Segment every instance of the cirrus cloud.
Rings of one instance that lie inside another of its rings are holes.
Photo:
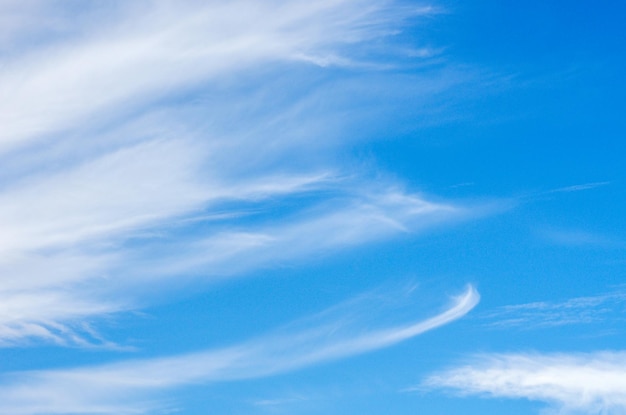
[[[607,352],[560,354],[534,354],[530,353],[486,355],[475,358],[473,362],[432,375],[424,381],[421,387],[432,388],[441,388],[457,392],[462,395],[475,395],[492,398],[527,399],[546,403],[558,413],[569,414],[594,414],[617,415],[626,413],[626,352],[622,351]]]

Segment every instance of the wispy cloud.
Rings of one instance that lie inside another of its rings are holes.
[[[544,193],[564,193],[575,192],[594,189],[599,187],[606,186],[612,183],[608,181],[604,181],[602,182],[593,182],[574,185],[562,187],[547,191]]]
[[[275,261],[280,262],[306,258],[309,254],[331,252],[337,249],[382,239],[399,234],[416,234],[436,225],[461,219],[474,213],[469,209],[449,204],[430,202],[417,195],[412,195],[390,189],[386,192],[355,196],[335,206],[319,206],[312,212],[301,213],[295,218],[282,217],[280,223],[221,232],[194,240],[178,248],[167,249],[162,262],[156,261],[156,268],[166,273],[180,273],[176,270],[209,269],[209,274],[214,276],[234,274]]]
[[[48,248],[58,248],[120,235],[193,212],[197,212],[218,201],[256,199],[307,190],[307,186],[322,183],[330,177],[322,172],[316,174],[260,177],[236,183],[225,183],[223,179],[202,174],[201,164],[207,153],[199,145],[181,140],[157,140],[118,150],[61,172],[43,177],[32,177],[14,184],[0,193],[0,225],[3,231],[0,241],[0,259],[13,253]]]
[[[626,245],[608,236],[593,232],[576,229],[559,229],[551,227],[547,227],[538,231],[538,235],[543,239],[554,244],[568,246],[618,248]]]
[[[253,402],[253,405],[263,407],[271,407],[282,406],[302,402],[309,400],[309,398],[305,396],[292,396],[294,397],[271,399],[264,399],[258,400]]]
[[[0,291],[2,302],[0,317],[0,344],[14,344],[21,336],[25,338],[39,337],[51,339],[51,328],[65,327],[65,333],[72,333],[70,327],[81,320],[132,309],[147,300],[144,287],[149,286],[153,293],[160,282],[168,291],[192,278],[204,281],[239,275],[266,266],[305,260],[312,253],[330,253],[343,248],[386,238],[399,233],[416,233],[435,225],[464,217],[468,212],[458,207],[430,202],[419,197],[393,191],[354,198],[351,203],[341,203],[291,220],[283,218],[277,223],[268,222],[237,227],[218,225],[198,234],[169,224],[155,235],[137,236],[143,243],[133,245],[113,243],[108,239],[97,239],[85,248],[76,247],[60,249],[57,245],[89,241],[83,233],[53,229],[50,233],[33,226],[33,232],[41,232],[36,238],[23,238],[24,244],[35,243],[40,250],[9,250],[0,266],[5,279]],[[106,232],[117,226],[110,216],[103,224],[109,223],[109,229],[96,228],[94,232]],[[66,219],[80,226],[80,214]],[[94,212],[85,211],[85,215],[98,215],[98,206],[94,205]],[[133,221],[131,216],[124,218],[120,214],[120,220]]]
[[[200,3],[191,1],[175,2],[163,0],[134,3],[111,1],[105,12],[91,13],[89,6],[83,6],[84,16],[65,16],[64,8],[42,8],[41,2],[28,2],[20,7],[9,7],[18,17],[17,22],[5,28],[4,38],[15,38],[27,30],[37,33],[52,34],[24,48],[26,53],[12,55],[10,64],[0,68],[0,88],[5,98],[0,106],[0,123],[4,126],[0,135],[0,152],[24,142],[69,129],[84,121],[93,122],[92,115],[114,117],[169,95],[183,93],[193,86],[262,64],[303,60],[315,62],[328,59],[341,45],[352,44],[389,33],[389,22],[399,19],[401,15],[387,2],[331,0],[314,3],[299,1],[281,1],[259,2],[239,0],[226,4],[215,1]],[[68,41],[68,35],[32,25],[40,18],[42,9],[46,12],[46,19],[73,20],[67,26],[81,29]],[[414,9],[412,14],[429,13],[429,9]]]
[[[163,395],[164,391],[192,384],[262,377],[273,375],[390,346],[451,322],[467,314],[479,301],[478,293],[470,286],[442,312],[432,317],[403,324],[371,328],[381,316],[374,311],[380,309],[380,303],[394,302],[398,295],[391,298],[368,294],[314,317],[289,326],[273,334],[231,347],[172,357],[130,361],[75,369],[16,373],[4,377],[0,389],[0,414],[58,414],[62,413],[101,414],[118,414],[145,413],[162,405],[155,397]],[[410,295],[415,290],[409,290],[402,295]]]
[[[441,11],[393,1],[352,0],[294,1],[254,1],[210,2],[151,0],[137,2],[111,1],[106,6],[81,3],[66,9],[35,0],[0,3],[0,96],[0,220],[0,346],[12,346],[30,338],[75,345],[107,342],[84,329],[93,319],[151,304],[148,291],[171,290],[176,281],[212,281],[253,272],[259,268],[291,263],[400,235],[410,235],[476,215],[480,209],[418,193],[390,180],[371,179],[339,150],[358,139],[344,132],[348,120],[372,115],[332,108],[339,95],[349,102],[356,91],[375,88],[389,94],[383,82],[370,82],[361,77],[320,87],[314,80],[331,66],[379,72],[380,56],[366,53],[372,39],[387,39],[400,29],[407,16],[428,16]],[[411,100],[436,95],[465,79],[458,70],[434,71],[412,85]],[[298,206],[283,210],[269,206],[302,197]]]
[[[612,185],[610,181],[604,181],[600,182],[593,182],[583,183],[566,186],[539,191],[531,192],[522,197],[522,200],[526,200],[531,201],[551,195],[560,194],[565,194],[581,192],[592,190],[606,186]]]
[[[85,323],[80,323],[85,316],[105,315],[122,309],[119,304],[107,304],[103,301],[97,302],[90,299],[80,299],[75,293],[57,290],[41,290],[29,292],[1,292],[0,297],[2,304],[2,310],[0,314],[0,346],[9,346],[23,344],[24,340],[37,338],[61,345],[91,346],[98,345],[113,345],[92,334]]]
[[[483,314],[480,318],[486,319],[489,326],[506,328],[515,327],[527,329],[547,328],[566,325],[598,323],[622,314],[626,308],[626,293],[622,289],[612,292],[595,296],[579,297],[560,302],[548,301],[514,305],[502,307],[492,312]]]
[[[558,414],[597,414],[616,415],[626,413],[626,352],[601,352],[581,354],[502,354],[490,356],[480,356],[472,363],[445,371],[430,377],[422,384],[420,388],[443,388],[458,392],[463,395],[476,395],[495,398],[526,399],[547,403]]]

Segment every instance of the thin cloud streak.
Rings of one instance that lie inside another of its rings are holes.
[[[134,309],[151,301],[150,296],[170,291],[192,279],[203,283],[246,274],[260,268],[297,261],[306,261],[311,254],[329,253],[404,233],[418,233],[431,227],[459,220],[474,212],[453,205],[430,202],[416,195],[404,194],[396,189],[383,193],[373,193],[311,215],[288,221],[283,218],[278,222],[219,231],[212,228],[205,234],[168,234],[173,230],[163,229],[154,237],[143,237],[140,246],[133,247],[96,241],[85,248],[59,249],[48,252],[22,252],[18,255],[8,255],[0,265],[5,282],[0,290],[0,328],[0,345],[13,345],[21,337],[50,339],[50,328],[62,326],[67,334],[78,335],[70,328],[83,319],[91,319]],[[145,287],[151,287],[149,295]],[[64,344],[56,338],[55,343]]]
[[[163,253],[163,262],[157,260],[155,269],[150,275],[158,275],[160,270],[166,274],[180,274],[184,269],[187,273],[195,268],[212,270],[208,273],[213,276],[239,274],[274,262],[300,260],[313,253],[323,253],[384,239],[397,234],[418,234],[429,228],[460,220],[475,214],[474,210],[450,204],[431,202],[418,195],[407,194],[390,188],[387,192],[374,192],[343,203],[339,206],[325,209],[318,213],[306,215],[296,220],[282,219],[281,223],[221,232],[182,245],[182,257],[173,246],[171,251]]]
[[[475,362],[433,375],[427,379],[418,389],[444,388],[465,395],[476,395],[491,398],[526,399],[544,402],[561,414],[574,414],[583,413],[613,415],[626,414],[626,351],[572,354],[502,354],[477,357]]]
[[[545,193],[560,193],[565,192],[565,193],[582,191],[594,189],[598,187],[606,186],[612,184],[608,181],[602,182],[594,182],[575,185],[568,186],[551,190]]]
[[[0,300],[2,304],[0,308],[0,347],[8,347],[22,345],[30,340],[43,340],[61,346],[78,346],[91,347],[113,344],[103,339],[92,330],[85,330],[88,325],[84,318],[107,315],[130,309],[128,304],[91,298],[75,290],[49,289],[18,292],[0,292]]]
[[[454,299],[450,308],[431,318],[403,325],[362,331],[361,326],[370,326],[375,316],[363,309],[355,323],[354,314],[347,320],[333,312],[317,325],[294,328],[232,347],[166,358],[131,361],[77,369],[18,373],[5,377],[0,388],[0,413],[5,414],[116,414],[147,413],[162,406],[153,397],[172,389],[194,384],[264,377],[286,372],[390,346],[451,322],[467,314],[479,301],[479,294],[469,285],[465,292]]]
[[[526,329],[552,328],[561,326],[582,324],[601,323],[610,317],[614,320],[616,314],[621,315],[626,308],[626,292],[622,289],[600,295],[573,298],[565,301],[559,302],[554,301],[550,302],[546,301],[506,306],[477,317],[488,321],[487,326],[498,328],[511,328],[516,327]]]

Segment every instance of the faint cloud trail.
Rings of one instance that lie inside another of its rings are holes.
[[[560,302],[546,301],[505,306],[490,312],[481,314],[476,317],[483,320],[488,327],[499,328],[510,328],[537,329],[579,324],[599,323],[610,318],[615,319],[615,315],[621,315],[626,309],[626,291],[623,287],[612,292],[594,296],[577,297]]]
[[[157,397],[170,390],[193,384],[263,377],[286,372],[387,347],[447,324],[464,316],[479,302],[479,295],[471,285],[463,293],[455,298],[447,309],[433,317],[406,324],[363,331],[362,327],[369,326],[380,316],[363,307],[377,297],[369,297],[365,304],[351,302],[329,313],[321,313],[322,319],[316,319],[314,325],[292,326],[273,334],[231,347],[171,357],[118,362],[110,364],[72,369],[14,373],[3,377],[0,384],[0,413],[25,415],[46,414],[119,414],[144,413],[158,409],[163,405]],[[342,318],[345,311],[352,315],[348,321]]]

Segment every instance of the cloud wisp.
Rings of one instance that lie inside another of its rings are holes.
[[[387,238],[399,234],[418,234],[432,227],[464,219],[474,213],[469,209],[451,204],[431,202],[418,195],[410,195],[394,188],[386,191],[354,196],[334,206],[316,207],[313,212],[303,212],[294,218],[285,217],[278,223],[217,232],[207,237],[192,239],[178,248],[166,245],[161,261],[155,261],[155,270],[150,272],[151,276],[159,275],[159,270],[167,274],[178,274],[196,269],[202,274],[212,276],[240,274],[246,271],[275,262],[281,263],[304,259],[311,254],[328,253],[336,250]]]
[[[462,294],[454,298],[448,308],[432,317],[407,323],[371,328],[375,320],[381,316],[371,312],[383,303],[398,299],[366,295],[314,317],[286,327],[273,334],[231,347],[171,357],[129,361],[83,368],[15,373],[4,376],[0,382],[0,413],[21,415],[50,414],[133,414],[150,412],[163,407],[162,399],[156,399],[167,391],[195,384],[265,377],[387,347],[449,323],[467,314],[479,302],[479,294],[470,285]]]
[[[568,325],[598,323],[606,320],[609,316],[613,317],[617,314],[622,314],[626,306],[626,292],[622,289],[600,295],[579,297],[560,302],[538,302],[506,306],[489,313],[486,313],[478,317],[488,320],[487,326],[497,328],[510,328],[517,327],[527,329],[551,328]]]
[[[374,191],[366,179],[341,179],[355,174],[333,160],[332,148],[317,163],[281,163],[317,152],[320,132],[305,126],[327,123],[301,104],[314,92],[298,90],[298,71],[287,71],[297,82],[275,83],[286,74],[284,67],[323,71],[329,65],[351,66],[351,56],[370,39],[388,37],[405,17],[435,13],[429,8],[406,9],[398,3],[357,0],[235,2],[150,0],[133,3],[112,0],[106,6],[83,3],[67,8],[50,6],[44,2],[3,2],[0,33],[0,95],[0,165],[0,346],[18,345],[25,339],[44,339],[59,344],[85,344],[78,332],[92,318],[136,308],[143,287],[189,275],[211,278],[248,272],[273,260],[293,260],[321,250],[330,251],[383,238],[398,232],[415,231],[456,217],[460,210],[451,204],[430,202],[427,198],[388,188]],[[226,219],[243,209],[257,209],[266,200],[281,200],[305,194],[310,197],[295,214],[240,225]],[[207,217],[219,218],[201,234],[180,224],[202,222]],[[279,76],[258,74],[278,68]]]
[[[493,398],[525,399],[544,402],[558,414],[591,414],[620,415],[626,413],[626,351],[572,354],[502,354],[478,357],[472,363],[432,375],[419,388],[442,388],[457,392],[462,395],[476,395]]]
[[[601,182],[595,182],[573,185],[559,188],[547,191],[544,193],[565,193],[576,192],[594,189],[600,187],[609,185],[612,183],[607,181]]]
[[[85,121],[91,123],[95,113],[100,120],[117,116],[169,95],[181,93],[198,84],[266,63],[297,61],[326,61],[340,45],[351,44],[386,34],[390,20],[399,16],[384,4],[367,0],[329,0],[313,3],[301,1],[273,1],[260,3],[247,0],[236,0],[226,4],[215,1],[201,3],[190,1],[176,2],[160,0],[139,2],[132,5],[118,1],[110,2],[105,13],[96,14],[86,6],[81,17],[49,9],[50,19],[55,16],[77,31],[68,42],[68,33],[43,33],[20,54],[14,52],[0,70],[0,90],[5,98],[0,106],[0,123],[3,127],[0,137],[0,153],[55,132],[66,131]],[[26,31],[41,32],[41,27],[32,24],[40,18],[41,8],[38,1],[19,8],[18,21],[9,27],[2,37],[13,38]]]
[[[438,224],[457,220],[468,212],[458,207],[426,201],[418,196],[392,191],[356,198],[349,204],[344,203],[291,220],[240,226],[233,230],[231,225],[194,234],[176,228],[162,229],[155,236],[137,236],[143,241],[135,247],[110,243],[99,246],[105,240],[96,238],[96,244],[86,244],[88,249],[77,247],[44,251],[24,251],[6,256],[0,267],[5,279],[0,290],[0,346],[19,344],[20,340],[39,338],[53,341],[58,344],[80,344],[79,337],[72,327],[79,327],[86,320],[133,309],[147,301],[146,286],[158,297],[158,286],[170,292],[175,286],[191,279],[207,282],[243,274],[272,265],[306,260],[311,254],[330,253],[353,246],[387,238],[400,233],[416,233]],[[40,237],[38,242],[52,244],[51,240]],[[65,238],[73,236],[70,232],[58,234]],[[70,216],[71,221],[81,220]],[[32,227],[37,233],[43,230]]]

